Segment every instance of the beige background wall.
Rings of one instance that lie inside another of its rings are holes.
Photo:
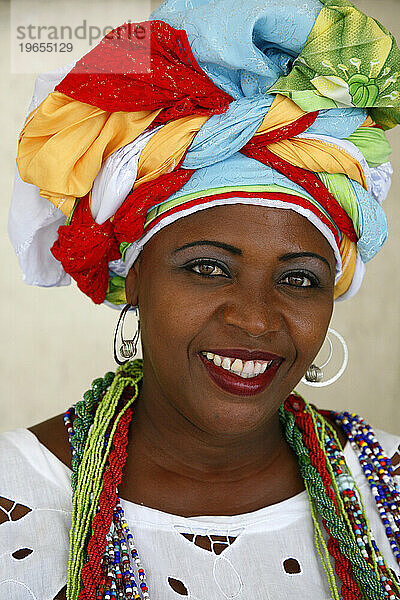
[[[0,0],[1,23],[0,50],[2,90],[1,97],[1,129],[0,162],[2,189],[1,218],[1,293],[0,297],[1,323],[0,399],[1,405],[0,430],[28,426],[57,414],[78,400],[94,378],[113,368],[112,347],[113,330],[118,314],[110,309],[95,306],[74,287],[56,289],[43,289],[24,286],[16,259],[7,237],[7,214],[12,185],[17,138],[33,88],[34,75],[11,75],[9,64],[9,2]],[[394,185],[385,206],[390,227],[390,238],[380,255],[369,265],[362,290],[353,300],[336,305],[333,324],[344,336],[348,342],[350,357],[349,367],[339,382],[321,390],[298,387],[308,399],[322,407],[354,410],[362,414],[378,427],[399,433],[400,415],[399,389],[400,385],[400,318],[399,309],[400,287],[399,259],[400,247],[400,130],[388,134],[394,149],[393,164],[395,171]],[[400,42],[400,0],[354,0],[359,9],[377,18],[392,31]],[[70,7],[79,10],[79,0],[73,0]],[[25,2],[29,11],[29,0]]]

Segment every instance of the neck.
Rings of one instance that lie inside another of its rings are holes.
[[[238,514],[251,511],[290,497],[303,489],[303,483],[298,473],[297,462],[282,435],[277,410],[257,429],[239,434],[217,434],[203,430],[190,421],[165,398],[149,389],[144,381],[133,416],[128,449],[128,459],[124,473],[122,497],[159,509],[179,514]],[[139,491],[136,483],[139,479],[143,482]]]
[[[132,436],[137,435],[144,447],[150,451],[153,461],[166,469],[200,478],[217,479],[224,477],[230,478],[236,473],[246,469],[258,471],[260,467],[264,468],[275,460],[286,448],[286,444],[282,436],[277,413],[260,429],[238,435],[225,435],[204,431],[189,421],[172,407],[161,402],[145,400],[141,397],[135,412]]]

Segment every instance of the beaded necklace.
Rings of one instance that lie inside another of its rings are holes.
[[[371,535],[361,496],[345,460],[336,432],[324,416],[329,417],[341,427],[357,455],[374,497],[394,555],[400,564],[399,538],[400,510],[400,496],[393,477],[393,469],[369,425],[356,414],[316,411],[297,394],[292,394],[278,410],[285,439],[295,452],[309,498],[314,527],[316,548],[327,576],[333,600],[400,600],[400,590]],[[68,571],[67,600],[150,600],[150,593],[132,532],[127,525],[118,494],[118,488],[127,456],[126,449],[129,426],[132,416],[132,406],[139,394],[139,384],[143,376],[141,360],[135,360],[94,381],[82,400],[66,412],[64,418],[72,454],[73,510]]]

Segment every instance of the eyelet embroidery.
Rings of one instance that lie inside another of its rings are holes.
[[[183,582],[174,578],[169,577],[168,579],[168,583],[173,590],[173,591],[182,596],[187,596],[190,594],[189,593],[186,587],[183,583]]]
[[[12,557],[17,560],[22,560],[26,558],[33,553],[33,550],[29,548],[22,548],[12,553]]]
[[[400,478],[400,444],[397,450],[390,459],[393,467],[396,467],[393,472],[395,476],[399,476]]]
[[[283,566],[285,573],[289,575],[293,575],[298,574],[302,572],[300,564],[297,559],[296,559],[292,557],[285,559],[283,562]]]
[[[12,521],[16,521],[22,518],[28,514],[32,509],[17,502],[8,498],[0,497],[0,525],[7,522]]]

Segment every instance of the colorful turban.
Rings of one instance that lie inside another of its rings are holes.
[[[125,303],[124,278],[146,242],[163,227],[186,215],[215,206],[241,203],[295,210],[315,225],[329,242],[336,256],[335,298],[342,299],[355,294],[362,280],[366,264],[379,250],[387,238],[387,222],[381,205],[391,184],[390,147],[383,132],[400,122],[400,53],[391,34],[375,20],[366,16],[346,0],[190,0],[166,0],[140,28],[143,35],[132,35],[132,24],[125,24],[106,35],[100,44],[73,65],[38,78],[33,103],[19,139],[16,178],[8,228],[27,283],[45,286],[68,285],[71,276],[92,301],[118,307]]]

